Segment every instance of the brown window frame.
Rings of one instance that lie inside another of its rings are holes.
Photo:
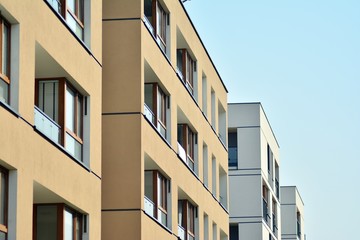
[[[0,171],[5,177],[5,184],[4,199],[1,200],[4,201],[4,220],[3,218],[4,224],[1,224],[0,222],[0,232],[4,233],[7,237],[8,231],[8,205],[9,199],[8,201],[9,193],[9,170],[1,166],[0,167]]]
[[[189,200],[185,199],[178,201],[178,204],[182,204],[182,222],[178,224],[184,228],[186,233],[185,239],[188,240],[188,234],[192,236],[194,239],[195,235],[195,222],[196,208]],[[188,223],[188,216],[190,221]],[[190,214],[190,218],[189,216]]]
[[[167,219],[168,215],[168,193],[167,195],[169,188],[169,179],[166,178],[160,171],[156,170],[146,170],[144,171],[152,172],[153,190],[153,201],[154,207],[156,211],[154,211],[154,217],[159,220],[158,211],[159,210],[165,214],[166,216],[166,227],[168,223]],[[160,190],[161,192],[161,199],[158,198],[158,194]],[[160,183],[161,189],[158,188],[158,181],[160,181]]]
[[[184,148],[184,149],[188,158],[192,163],[194,166],[195,168],[195,158],[194,160],[195,152],[195,143],[196,133],[192,130],[188,124],[177,124],[180,125],[182,128],[182,138],[184,142],[179,144]]]
[[[155,83],[144,83],[148,85],[152,85],[152,100],[153,106],[147,106],[153,111],[153,115],[155,119],[155,125],[160,124],[165,130],[165,135],[166,137],[167,126],[166,122],[167,118],[166,117],[168,105],[168,99],[169,97],[157,82],[153,82]]]
[[[11,60],[11,25],[5,18],[0,15],[0,64],[0,81],[1,81],[5,82],[8,86],[8,98],[6,99],[6,103],[9,103],[10,95],[10,86],[11,82],[10,77],[11,64],[10,58]],[[6,60],[7,64],[7,68],[5,71],[9,74],[4,73],[2,69],[3,69],[3,61],[2,57],[4,49],[3,48],[3,32],[5,28],[4,26],[6,26],[8,31],[8,35],[7,44],[8,49],[6,49],[7,53],[7,58]]]
[[[64,214],[65,216],[65,211],[72,213],[73,217],[73,240],[81,240],[83,239],[84,227],[83,228],[84,221],[84,217],[85,215],[77,211],[63,203],[46,203],[42,204],[34,204],[33,207],[33,240],[37,240],[37,207],[40,206],[56,206],[57,210],[57,239],[55,240],[63,240],[64,238],[64,231],[65,221]],[[80,239],[76,239],[76,231],[77,221],[79,218],[79,223]]]
[[[196,65],[195,67],[196,62],[192,57],[189,52],[186,48],[180,48],[182,49],[178,49],[177,53],[178,55],[181,50],[182,68],[180,70],[184,78],[183,80],[188,87],[188,89],[191,93],[193,96],[194,92],[194,72],[196,72]]]
[[[62,77],[57,78],[39,78],[35,79],[35,105],[39,108],[39,81],[52,81],[57,80],[59,85],[58,90],[58,122],[52,120],[57,123],[60,127],[60,138],[61,136],[60,144],[65,148],[66,138],[67,132],[71,136],[78,142],[83,146],[83,131],[84,125],[83,121],[84,117],[84,96],[78,91],[68,82],[66,78]],[[67,128],[66,123],[66,93],[68,87],[75,94],[74,105],[75,103],[74,110],[74,132]],[[80,97],[81,99],[80,120],[78,118],[78,111],[77,102]],[[78,122],[80,121],[80,129],[78,129]],[[79,134],[76,133],[79,132]]]

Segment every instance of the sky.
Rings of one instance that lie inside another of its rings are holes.
[[[360,214],[360,192],[357,182],[360,174],[360,0],[194,0],[190,0],[184,4],[216,67],[229,91],[228,102],[261,102],[280,146],[280,185],[297,185],[305,205],[305,232],[308,240],[319,240],[358,239],[357,233]]]

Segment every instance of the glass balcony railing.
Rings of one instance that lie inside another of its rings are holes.
[[[267,201],[264,199],[263,200],[263,218],[265,221],[265,222],[269,224],[269,217],[270,219],[269,213]]]
[[[75,138],[68,133],[66,133],[65,149],[73,156],[77,159],[77,160],[82,161],[82,144],[75,139]]]
[[[178,225],[178,236],[181,240],[185,240],[185,230],[182,226]]]
[[[145,196],[144,199],[144,209],[147,214],[153,217],[154,217],[154,204],[150,199]]]
[[[60,144],[61,139],[60,134],[61,127],[53,120],[49,117],[37,107],[35,105],[34,110],[34,114],[35,126],[37,130],[38,130],[53,141],[58,144]]]
[[[182,72],[179,68],[178,66],[176,69],[176,72],[182,81],[184,81],[184,77]]]
[[[60,0],[47,0],[48,3],[52,6],[54,10],[58,12],[60,15],[61,13],[61,4]]]
[[[155,116],[151,109],[146,105],[148,104],[144,104],[144,114],[145,116],[151,123],[155,125]]]
[[[186,164],[187,160],[186,152],[185,150],[179,142],[178,145],[178,155]]]
[[[148,18],[149,17],[144,16],[144,19],[143,17],[145,25],[151,33],[152,34],[154,34],[154,29],[151,23]]]
[[[238,157],[238,152],[237,147],[229,147],[228,150],[228,166],[231,167],[237,167]]]

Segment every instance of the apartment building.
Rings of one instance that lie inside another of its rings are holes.
[[[102,71],[101,60],[102,56],[101,23],[102,6],[99,0],[0,0],[0,45],[1,49],[0,68],[0,223],[0,239],[32,239],[36,240],[51,239],[101,239],[101,141],[101,83]]]
[[[228,213],[227,118],[227,91],[217,71],[180,0],[103,0],[103,72],[102,137],[103,141],[102,216],[102,239],[168,239],[179,239],[185,240],[202,239],[223,240],[228,239]]]
[[[230,240],[272,240],[281,239],[279,189],[279,168],[280,164],[279,155],[279,146],[261,104],[259,103],[237,103],[228,105],[228,141],[229,159],[228,157],[229,171],[230,207]]]
[[[296,186],[281,186],[281,192],[280,196],[281,200],[281,223],[282,227],[281,231],[282,239],[285,240],[306,240],[306,236],[304,233],[304,203],[298,190]]]

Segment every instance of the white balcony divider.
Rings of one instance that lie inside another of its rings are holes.
[[[152,123],[155,125],[155,116],[154,114],[149,107],[145,104],[144,105],[144,114],[147,119]]]
[[[154,203],[149,199],[145,196],[144,199],[144,209],[147,214],[153,217],[154,217]]]
[[[182,144],[178,143],[178,154],[181,159],[186,163],[187,163],[187,158],[186,153],[184,149],[181,145]]]
[[[178,236],[181,240],[185,240],[185,230],[182,226],[178,225]]]
[[[59,125],[44,113],[38,108],[35,105],[34,109],[34,113],[35,125],[36,129],[43,133],[46,136],[56,143],[60,144],[60,129],[61,129]]]

